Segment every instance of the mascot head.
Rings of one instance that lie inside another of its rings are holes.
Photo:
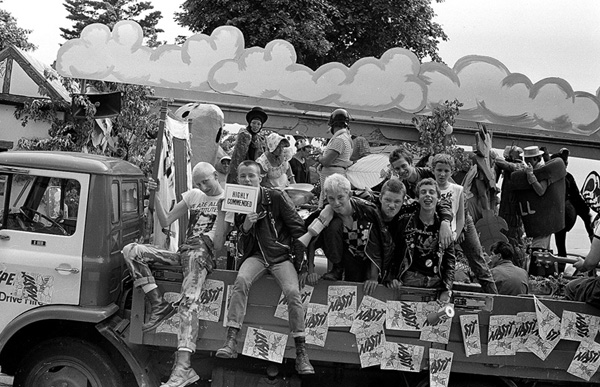
[[[186,121],[191,121],[190,128],[190,139],[192,156],[191,161],[192,165],[196,165],[199,162],[207,162],[214,165],[217,160],[217,155],[224,124],[224,115],[222,111],[218,106],[213,104],[193,103],[189,103],[176,110],[175,115],[179,120]]]

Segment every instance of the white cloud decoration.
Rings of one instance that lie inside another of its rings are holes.
[[[425,113],[446,100],[457,99],[464,104],[460,117],[465,119],[585,135],[596,133],[600,127],[600,100],[598,95],[573,90],[567,81],[559,78],[547,78],[533,84],[526,75],[511,72],[497,59],[474,55],[463,57],[451,68],[444,64],[431,62],[422,64],[411,51],[401,48],[391,48],[379,58],[369,57],[360,59],[349,67],[339,63],[328,63],[314,70],[298,63],[295,49],[289,42],[282,40],[271,41],[264,47],[245,48],[243,33],[233,26],[221,26],[208,35],[196,33],[181,46],[168,44],[154,49],[142,45],[143,37],[141,26],[132,21],[121,21],[115,25],[112,31],[103,24],[92,24],[83,30],[80,38],[67,41],[59,50],[56,63],[57,71],[63,76],[210,92],[334,106],[374,112],[396,109],[411,113]]]

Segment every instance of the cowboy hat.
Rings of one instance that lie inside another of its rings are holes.
[[[268,116],[265,112],[261,107],[253,107],[246,115],[246,121],[247,121],[249,125],[250,123],[253,119],[258,118],[261,122],[263,124],[267,121],[268,117]]]

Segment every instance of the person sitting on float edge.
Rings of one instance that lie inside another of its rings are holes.
[[[585,302],[600,309],[600,276],[593,277],[586,277],[570,281],[565,287],[565,295],[566,299],[571,300]],[[597,266],[600,261],[600,220],[597,218],[594,224],[594,234],[590,250],[585,259],[577,258],[577,262],[573,266],[581,272],[585,272],[597,269]]]
[[[266,112],[260,107],[253,107],[246,115],[246,119],[248,126],[239,130],[231,156],[231,162],[229,174],[226,182],[235,185],[237,177],[237,168],[240,163],[245,160],[255,160],[267,150],[267,145],[266,138],[262,130],[264,125],[268,119]]]
[[[426,178],[418,182],[416,186],[418,206],[416,211],[402,215],[400,219],[400,225],[404,230],[405,238],[402,242],[402,254],[393,261],[385,282],[388,287],[398,289],[402,286],[409,286],[431,288],[440,288],[438,300],[443,303],[448,303],[451,297],[454,278],[455,262],[454,246],[452,245],[444,249],[439,245],[439,232],[440,222],[435,209],[440,196],[439,187],[434,179]]]
[[[324,280],[342,280],[357,282],[364,282],[364,291],[368,296],[374,291],[385,268],[390,260],[393,249],[393,245],[390,235],[382,221],[379,211],[374,204],[365,200],[352,196],[350,183],[347,178],[338,173],[327,177],[323,188],[328,203],[331,207],[335,215],[328,225],[321,233],[323,244],[322,248],[327,258],[332,264],[332,270],[322,276]]]
[[[248,214],[235,214],[235,224],[239,231],[238,248],[242,253],[242,263],[234,283],[228,311],[227,336],[224,346],[215,353],[218,358],[237,358],[237,336],[242,326],[245,316],[249,292],[253,284],[268,271],[276,278],[288,302],[289,324],[296,348],[296,359],[295,368],[299,374],[313,374],[314,370],[309,360],[305,344],[305,333],[304,311],[300,295],[299,277],[306,277],[305,247],[298,239],[307,232],[304,224],[287,194],[279,190],[261,187],[258,194],[256,211]],[[262,178],[260,165],[254,161],[248,160],[240,164],[238,170],[238,180],[241,185],[259,187]]]
[[[490,263],[491,269],[499,294],[516,296],[522,294],[527,294],[529,287],[529,277],[527,272],[522,268],[517,266],[518,264],[513,247],[509,243],[502,241],[498,241],[492,245],[490,249],[493,254]]]
[[[148,245],[130,243],[123,248],[123,256],[134,279],[134,286],[141,287],[152,306],[151,316],[142,328],[144,332],[154,329],[164,320],[172,315],[174,311],[173,307],[164,300],[158,289],[148,264],[182,265],[184,276],[179,304],[177,311],[180,319],[176,357],[176,362],[168,382],[161,386],[168,387],[186,386],[199,379],[190,362],[191,354],[195,352],[199,326],[197,316],[201,301],[201,290],[207,276],[214,268],[214,252],[215,224],[217,217],[217,204],[224,192],[217,179],[217,172],[211,164],[204,162],[199,162],[192,171],[195,188],[182,194],[182,200],[177,203],[171,211],[166,211],[156,195],[155,200],[155,208],[161,226],[166,227],[189,213],[189,219],[185,243],[175,252]],[[151,190],[158,189],[157,183],[150,179],[147,187]]]

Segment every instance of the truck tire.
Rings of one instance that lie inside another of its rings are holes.
[[[19,366],[15,374],[14,387],[49,387],[53,386],[70,387],[123,387],[121,376],[109,356],[98,346],[80,339],[64,337],[48,340],[43,342],[31,350]]]

